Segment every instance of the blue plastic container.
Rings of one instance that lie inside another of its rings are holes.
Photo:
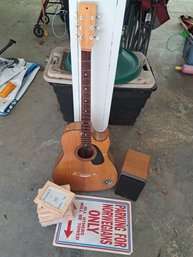
[[[193,38],[190,36],[188,36],[185,41],[184,47],[183,50],[183,57],[186,63],[190,65],[193,65]]]

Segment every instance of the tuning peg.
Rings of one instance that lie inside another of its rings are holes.
[[[88,27],[91,29],[89,30],[94,30],[95,27],[93,26]]]
[[[96,17],[97,19],[101,19],[101,16],[97,15]]]
[[[95,30],[100,30],[100,27],[98,26],[94,27],[97,29]]]
[[[99,40],[99,36],[95,36],[95,38],[94,36],[95,40]]]

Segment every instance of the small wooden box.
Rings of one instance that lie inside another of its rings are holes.
[[[121,171],[115,193],[122,196],[132,200],[136,201],[146,183],[150,165],[150,156],[136,151],[130,150],[128,150]]]

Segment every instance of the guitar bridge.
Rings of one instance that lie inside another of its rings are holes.
[[[86,177],[92,177],[96,175],[96,173],[95,172],[87,171],[76,171],[78,172],[73,172],[72,175],[75,176],[88,178]]]

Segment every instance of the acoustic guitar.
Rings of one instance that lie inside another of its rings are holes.
[[[80,2],[78,8],[78,21],[79,39],[81,51],[81,121],[68,124],[65,128],[61,139],[61,143],[63,151],[58,157],[53,173],[53,178],[54,182],[60,185],[66,184],[70,184],[72,191],[93,191],[106,190],[111,188],[117,183],[117,171],[109,151],[110,141],[108,130],[101,132],[94,131],[91,124],[91,52],[94,40],[96,12],[96,4],[89,2],[90,3]]]

